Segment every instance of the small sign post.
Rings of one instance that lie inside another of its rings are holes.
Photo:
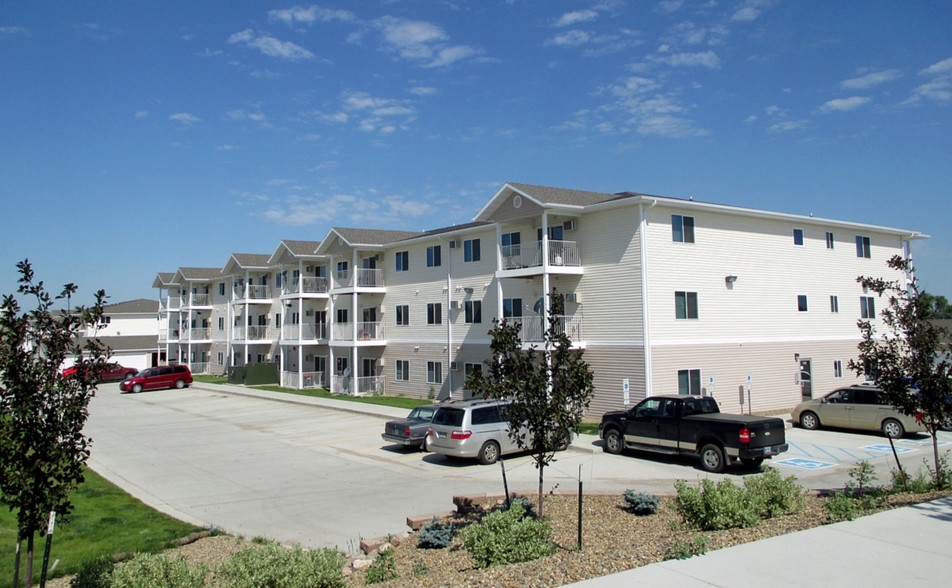
[[[624,378],[622,382],[623,398],[623,402],[626,407],[630,404],[630,384],[628,378]]]

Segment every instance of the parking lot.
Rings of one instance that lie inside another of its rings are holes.
[[[406,410],[338,402],[335,408],[306,397],[205,385],[184,389],[119,395],[116,384],[103,385],[92,404],[86,431],[94,440],[90,466],[150,505],[181,519],[251,537],[269,537],[311,546],[334,545],[351,551],[360,539],[404,531],[406,516],[450,510],[454,494],[502,493],[501,466],[481,466],[386,444],[380,437],[385,419],[406,415]],[[671,493],[674,480],[730,477],[738,480],[752,471],[737,469],[722,475],[704,474],[693,460],[641,454],[609,455],[602,452],[598,438],[583,435],[545,471],[545,491],[576,491],[580,477],[586,492],[621,492],[630,487],[656,493]],[[887,440],[880,435],[838,431],[787,429],[790,450],[770,462],[786,474],[795,474],[806,488],[841,488],[853,463],[866,458],[876,466],[882,483],[888,480],[892,457]],[[538,475],[529,456],[515,456],[504,460],[510,490],[535,493]],[[931,464],[931,439],[924,437],[896,442],[905,464],[919,468],[925,456]],[[952,436],[944,431],[939,437],[948,449]]]

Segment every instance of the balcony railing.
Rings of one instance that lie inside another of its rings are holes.
[[[190,299],[188,303],[190,307],[203,306],[210,306],[210,294],[204,293],[193,293],[190,295]]]
[[[239,285],[234,288],[235,294],[238,299],[257,300],[269,300],[271,297],[271,293],[270,286],[266,285],[255,285],[248,284],[244,285]]]
[[[533,316],[531,317],[512,317],[507,319],[509,323],[521,324],[520,336],[523,342],[538,343],[544,341],[544,334],[548,327],[548,322],[541,316]],[[582,341],[582,315],[561,315],[556,317],[556,333],[567,335],[572,342]]]
[[[323,379],[324,373],[319,371],[309,372],[300,372],[281,371],[281,385],[287,387],[299,389],[307,389],[323,387]]]
[[[370,268],[358,268],[355,270],[344,270],[336,272],[335,278],[336,288],[343,288],[366,287],[368,288],[379,287],[384,287],[383,274],[382,269]]]
[[[357,325],[357,341],[368,341],[381,340],[385,339],[384,332],[384,325],[380,322],[359,322]],[[333,326],[333,339],[340,341],[354,341],[354,334],[353,323],[335,323]]]
[[[259,325],[257,326],[238,326],[234,328],[233,337],[236,340],[268,340],[271,338],[270,327],[265,325]]]
[[[316,294],[328,292],[328,280],[324,277],[304,277],[300,278],[293,278],[285,284],[282,291],[284,295],[301,294]]]
[[[289,340],[314,340],[327,338],[327,325],[323,323],[312,324],[286,324],[282,326],[282,338]]]
[[[205,374],[209,373],[210,362],[189,362],[190,370],[193,374]]]
[[[210,329],[206,327],[204,328],[193,328],[186,331],[189,340],[210,340]]]
[[[333,392],[341,394],[348,394],[356,396],[381,395],[385,394],[385,376],[356,377],[351,376],[333,375]]]
[[[542,251],[542,241],[529,244],[502,246],[501,251],[503,259],[503,269],[507,270],[541,266],[543,258]],[[566,241],[548,240],[548,266],[571,266],[576,267],[581,265],[577,242],[571,241]]]
[[[177,310],[181,308],[181,298],[178,296],[169,296],[166,301],[166,308],[170,310]]]

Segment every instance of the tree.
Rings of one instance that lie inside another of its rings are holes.
[[[911,261],[896,255],[887,261],[888,267],[901,273],[902,278],[898,280],[861,276],[856,281],[881,297],[887,296],[888,306],[881,311],[880,317],[884,330],[878,334],[872,320],[859,320],[858,325],[862,335],[858,359],[849,361],[849,368],[858,375],[871,377],[882,391],[884,402],[892,405],[906,415],[918,415],[932,437],[935,463],[934,482],[937,488],[947,482],[939,457],[936,430],[951,416],[949,400],[952,396],[952,367],[948,332],[934,322],[935,304],[918,287]]]
[[[20,541],[27,540],[24,586],[30,586],[33,574],[34,534],[44,536],[50,512],[55,511],[60,522],[72,511],[70,494],[83,480],[83,470],[89,455],[90,440],[81,433],[88,414],[88,406],[109,351],[98,339],[80,338],[86,326],[99,324],[105,298],[104,291],[96,292],[94,306],[69,309],[70,298],[78,290],[74,284],[66,284],[61,293],[54,298],[46,291],[43,282],[35,282],[31,263],[25,260],[18,263],[18,293],[36,302],[35,310],[22,312],[15,295],[5,295],[0,310],[0,500],[17,514],[18,543],[15,579],[20,565]],[[71,358],[78,367],[77,377],[62,378],[58,370]],[[59,311],[51,308],[56,301],[65,301],[67,309]]]
[[[519,324],[494,319],[494,328],[490,331],[492,359],[486,361],[487,375],[475,371],[467,380],[467,387],[476,394],[486,398],[509,399],[510,436],[517,446],[530,454],[539,473],[538,508],[539,517],[543,515],[544,468],[554,461],[555,450],[564,448],[570,441],[572,433],[577,430],[594,392],[592,371],[582,358],[583,351],[572,349],[572,341],[564,334],[564,318],[553,313],[549,318],[542,349],[534,347],[523,349]]]
[[[923,300],[926,305],[931,307],[933,311],[933,318],[938,319],[952,319],[952,304],[950,304],[946,297],[941,295],[936,296],[924,291],[921,294]]]

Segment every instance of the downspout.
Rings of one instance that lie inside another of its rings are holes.
[[[453,342],[452,335],[452,328],[453,324],[451,304],[452,300],[452,254],[448,247],[447,252],[448,263],[447,266],[447,360],[447,374],[448,394],[447,399],[451,400],[453,396],[453,376],[452,363],[453,351],[452,346]]]
[[[356,396],[359,390],[357,385],[359,376],[358,367],[358,361],[359,357],[358,348],[358,317],[359,295],[357,290],[359,282],[358,267],[357,268],[358,254],[356,247],[352,253],[352,277],[353,289],[351,297],[351,301],[353,316],[351,323],[352,327],[352,349],[351,353],[352,363],[350,367],[351,381],[350,393]]]
[[[329,316],[326,323],[329,327],[328,340],[329,365],[325,365],[325,371],[331,371],[328,383],[330,393],[337,393],[336,378],[336,356],[334,342],[337,329],[336,306],[337,294],[329,293]],[[327,271],[330,280],[328,289],[331,293],[338,285],[338,278],[336,262],[336,256],[332,254],[329,257],[329,263]]]
[[[641,271],[642,319],[645,380],[645,397],[651,396],[653,388],[651,335],[650,337],[650,317],[647,260],[646,246],[647,248],[646,228],[647,224],[644,205],[642,202],[639,206],[639,236]],[[657,204],[658,200],[653,199],[648,209],[652,208]]]

